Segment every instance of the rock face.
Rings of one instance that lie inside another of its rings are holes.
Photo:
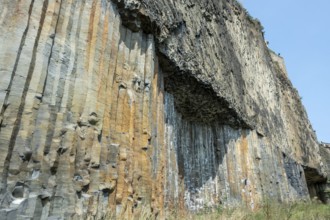
[[[313,195],[311,196],[315,196],[322,199],[324,202],[330,204],[330,144],[328,143],[321,143],[320,146],[320,153],[322,158],[322,162],[325,166],[327,175],[327,180],[326,184],[324,184],[318,185],[318,187],[312,191]]]
[[[210,0],[155,1],[151,0],[25,0],[0,0],[0,174],[0,211],[2,219],[77,219],[132,218],[151,211],[155,217],[163,218],[167,211],[178,207],[193,210],[221,204],[228,206],[245,205],[255,209],[264,199],[271,198],[282,202],[304,199],[316,196],[322,199],[326,175],[321,160],[318,143],[298,94],[288,79],[283,59],[268,49],[265,43],[260,23],[250,17],[236,1]]]

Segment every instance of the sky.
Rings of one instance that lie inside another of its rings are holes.
[[[312,1],[292,0],[239,0],[242,4],[249,12],[251,16],[260,20],[264,28],[266,41],[269,41],[269,46],[274,52],[279,53],[284,57],[289,77],[302,98],[302,101],[307,111],[308,116],[317,135],[319,141],[330,143],[330,0],[316,0]]]

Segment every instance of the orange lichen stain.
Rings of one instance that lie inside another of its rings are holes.
[[[108,42],[109,26],[109,19],[108,12],[107,15],[106,14],[105,19],[103,27],[102,42],[100,58],[99,67],[98,75],[99,73],[98,82],[99,86],[98,87],[98,100],[102,100],[104,103],[105,98],[105,94],[103,93],[106,89],[107,84],[108,80],[108,71],[105,70],[105,62],[104,55],[109,51],[106,51]]]
[[[232,160],[233,156],[231,150],[228,150],[228,154],[226,158],[227,168],[227,173],[229,185],[230,190],[230,194],[233,195],[237,194],[237,189],[236,191],[234,176],[235,175],[234,168],[234,164],[233,166],[234,160]]]
[[[242,168],[243,174],[246,178],[248,171],[247,171],[248,166],[247,162],[248,152],[248,144],[246,132],[244,129],[242,132],[242,137],[240,145],[241,165],[243,166]]]
[[[94,26],[98,27],[97,26],[95,23],[95,18],[96,6],[97,2],[98,1],[94,0],[92,6],[91,13],[90,13],[88,33],[87,44],[87,48],[86,53],[87,57],[85,65],[85,70],[89,72],[90,58],[94,56],[91,56],[91,49],[95,48],[95,46],[96,36],[95,36],[97,31],[94,30]]]

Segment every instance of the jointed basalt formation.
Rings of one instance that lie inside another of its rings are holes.
[[[323,201],[328,203],[329,205],[330,201],[330,143],[322,143],[321,141],[320,148],[320,153],[322,158],[322,162],[321,162],[325,167],[327,175],[327,182],[324,184],[318,184],[317,188],[311,190],[315,190],[312,194],[312,195],[316,195],[316,197],[321,199]]]
[[[263,37],[262,27],[258,21],[251,18],[238,2],[231,0],[62,0],[0,0],[0,185],[0,219],[72,219],[133,218],[148,210],[157,218],[163,219],[168,211],[179,207],[194,211],[205,207],[246,205],[253,209],[269,198],[282,202],[305,200],[317,197],[325,202],[327,158],[321,160],[320,147],[297,92],[288,79],[283,59],[268,49]]]

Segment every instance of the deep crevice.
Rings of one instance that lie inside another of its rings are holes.
[[[47,81],[49,73],[49,67],[51,59],[53,55],[53,49],[55,42],[55,41],[57,30],[60,14],[62,5],[62,1],[61,0],[60,4],[58,16],[54,30],[54,33],[52,35],[51,40],[52,38],[52,43],[50,51],[50,54],[48,60],[46,74],[45,80],[43,86],[42,96],[41,101],[43,97],[44,96],[47,83]],[[48,3],[48,0],[47,1]]]
[[[43,85],[42,98],[44,97],[45,91],[47,84],[48,79],[50,62],[53,55],[53,47],[54,47],[57,30],[62,7],[62,0],[60,3],[58,15],[54,30],[55,30],[54,35],[54,36],[52,39],[52,43],[50,51],[50,55],[49,55],[47,67],[45,80]],[[48,127],[46,139],[46,143],[44,149],[44,155],[47,155],[50,151],[52,141],[51,143],[51,141],[53,136],[55,132],[55,126],[53,123],[49,123],[50,126]],[[49,122],[55,122],[57,118],[57,113],[55,107],[56,106],[49,106],[50,113]]]
[[[324,203],[328,202],[327,201],[327,196],[325,192],[327,182],[327,178],[326,178],[320,174],[317,170],[317,169],[309,167],[303,167],[304,169],[304,173],[307,184],[308,189],[310,197],[312,200],[317,199]]]

